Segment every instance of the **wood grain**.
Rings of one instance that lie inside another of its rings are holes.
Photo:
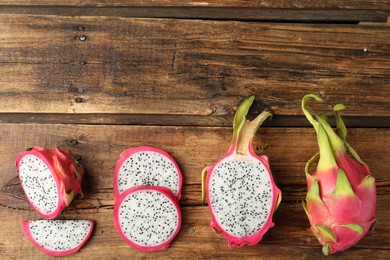
[[[366,0],[368,1],[358,0],[351,1],[345,0],[330,0],[316,1],[294,0],[283,0],[279,1],[265,0],[261,1],[241,0],[224,0],[216,1],[208,0],[204,1],[182,0],[134,0],[136,1],[128,0],[124,1],[117,0],[113,1],[101,0],[62,0],[59,5],[66,6],[93,6],[97,7],[112,6],[180,6],[189,7],[193,6],[224,7],[250,7],[273,8],[314,8],[319,9],[323,8],[334,9],[342,8],[351,9],[390,9],[390,5],[388,1],[384,0]],[[48,6],[58,6],[60,2],[53,0],[1,0],[0,5],[17,5]]]
[[[140,19],[101,17],[66,17],[44,16],[2,15],[0,19],[0,45],[2,49],[0,53],[0,103],[0,113],[105,113],[223,116],[232,115],[236,106],[248,95],[256,93],[255,113],[267,108],[274,110],[276,115],[301,115],[300,100],[305,93],[319,93],[326,99],[335,103],[343,101],[348,108],[344,114],[351,116],[387,116],[390,108],[389,98],[390,48],[390,27],[386,25],[343,25],[335,26],[323,24],[284,24],[214,21],[158,19]],[[80,36],[87,36],[83,42]]]

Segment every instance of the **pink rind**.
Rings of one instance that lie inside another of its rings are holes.
[[[218,223],[213,213],[211,205],[209,205],[209,208],[212,219],[210,223],[210,227],[214,228],[220,232],[228,241],[228,247],[241,247],[245,244],[254,245],[258,243],[262,240],[263,236],[270,228],[274,226],[272,219],[273,214],[276,209],[277,199],[278,201],[278,196],[281,196],[281,191],[277,187],[273,179],[273,177],[268,164],[268,157],[260,157],[256,155],[253,151],[252,143],[250,141],[249,149],[248,149],[250,156],[251,156],[259,160],[266,168],[270,176],[271,183],[273,188],[273,198],[271,210],[271,213],[263,227],[259,232],[247,237],[238,238],[226,232]],[[221,161],[230,156],[235,152],[236,142],[237,141],[233,141],[232,145],[229,150],[227,154],[217,161],[216,163],[209,167],[208,172],[206,179],[206,187],[207,201],[210,203],[211,200],[209,196],[209,185],[210,179],[213,173],[215,168]]]
[[[180,200],[181,196],[181,192],[183,180],[182,174],[180,169],[177,163],[173,157],[165,151],[154,147],[148,146],[141,146],[134,148],[130,148],[122,152],[116,164],[114,175],[113,186],[113,190],[114,198],[117,200],[120,195],[118,185],[117,186],[118,180],[118,176],[119,170],[128,157],[129,157],[133,154],[138,152],[147,151],[158,153],[162,155],[172,162],[177,170],[179,179],[177,197],[176,195],[177,200]]]
[[[163,250],[167,249],[170,245],[171,242],[176,236],[180,230],[181,226],[181,222],[182,220],[180,206],[175,196],[170,189],[164,187],[152,186],[136,186],[128,189],[120,195],[115,204],[113,218],[114,222],[114,226],[117,231],[123,240],[128,244],[134,248],[142,252],[151,252]],[[123,232],[119,224],[118,213],[121,204],[126,197],[133,193],[141,190],[146,191],[151,190],[159,192],[166,196],[174,205],[176,207],[178,214],[178,225],[175,231],[171,237],[165,242],[160,245],[155,246],[151,247],[141,246],[128,239],[126,235]]]
[[[92,220],[90,220],[91,225],[88,233],[84,240],[76,247],[69,250],[63,251],[54,251],[44,248],[32,237],[29,226],[29,221],[27,220],[22,222],[24,223],[22,225],[25,236],[30,240],[30,241],[33,245],[43,252],[49,255],[54,256],[66,256],[74,253],[78,251],[89,239],[93,231],[95,222]]]

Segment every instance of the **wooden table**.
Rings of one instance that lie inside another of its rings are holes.
[[[304,164],[317,150],[315,132],[303,116],[299,102],[306,93],[320,93],[328,105],[316,105],[317,109],[331,115],[331,104],[344,103],[348,109],[343,111],[349,131],[348,139],[369,166],[377,182],[378,201],[377,212],[378,221],[375,230],[348,251],[336,254],[333,258],[347,259],[390,258],[390,130],[390,23],[386,21],[390,11],[389,0],[348,1],[344,0],[309,1],[241,0],[204,1],[172,0],[135,1],[49,0],[30,1],[0,0],[0,155],[0,259],[48,258],[26,241],[21,228],[22,219],[40,219],[28,204],[19,184],[14,164],[18,153],[34,145],[70,148],[81,157],[87,172],[83,181],[85,199],[77,199],[60,217],[64,219],[95,219],[96,228],[88,244],[71,258],[95,259],[152,258],[248,258],[315,259],[322,258],[320,246],[311,232],[301,204],[306,192]],[[272,109],[275,119],[265,123],[256,136],[255,147],[258,154],[266,153],[270,158],[275,180],[283,192],[283,201],[274,216],[275,225],[258,245],[229,249],[226,240],[209,228],[210,215],[207,207],[201,205],[200,173],[204,166],[212,164],[226,152],[230,144],[234,111],[242,100],[253,93],[257,97],[251,112],[251,117],[266,108]],[[181,202],[184,223],[178,236],[168,250],[151,254],[141,253],[126,245],[114,229],[112,221],[113,206],[112,183],[114,167],[120,153],[127,148],[140,145],[149,145],[165,149],[177,160],[184,174],[183,196]]]

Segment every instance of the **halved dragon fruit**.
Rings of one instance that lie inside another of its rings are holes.
[[[242,103],[237,110],[234,118],[233,129],[233,140],[228,153],[212,166],[204,169],[202,173],[202,200],[204,201],[207,194],[208,204],[212,218],[210,226],[227,238],[229,247],[239,247],[245,244],[252,245],[256,244],[260,241],[267,230],[274,225],[271,217],[281,201],[281,192],[275,185],[268,163],[268,158],[264,155],[259,157],[253,152],[252,141],[257,130],[264,120],[273,115],[268,112],[263,112],[252,121],[246,120],[246,116],[250,107],[255,97],[251,96]]]
[[[81,187],[81,183],[84,172],[83,167],[74,159],[70,150],[62,150],[58,148],[54,150],[50,150],[36,146],[18,155],[16,165],[19,176],[20,182],[29,202],[36,212],[47,219],[52,219],[58,216],[64,208],[70,204],[74,197],[78,194],[82,194]]]
[[[340,136],[336,134],[328,123],[325,116],[316,113],[306,104],[311,98],[321,102],[321,98],[310,93],[302,99],[302,109],[306,117],[316,130],[319,149],[319,153],[315,154],[307,163],[305,168],[308,192],[306,197],[306,201],[303,205],[311,225],[311,229],[323,247],[322,251],[324,255],[332,254],[349,248],[359,241],[368,232],[375,221],[376,190],[375,181],[368,168],[357,153],[346,141],[347,130],[339,114],[340,110],[344,109],[344,105],[339,104],[334,107],[337,129]],[[316,173],[309,174],[310,165],[318,160]]]
[[[181,213],[179,205],[176,198],[169,188],[161,187],[150,187],[134,187],[127,190],[121,194],[116,203],[114,209],[114,225],[118,232],[125,242],[140,251],[149,252],[167,249],[172,241],[179,231],[181,226]]]
[[[31,220],[23,222],[23,230],[28,239],[39,249],[45,253],[54,256],[65,256],[77,252],[88,240],[93,230],[94,225],[94,221],[90,220]]]
[[[114,197],[117,199],[121,193],[132,187],[141,186],[161,186],[171,189],[172,192],[179,200],[181,196],[182,175],[179,167],[175,160],[165,151],[153,147],[145,146],[127,149],[121,155],[116,165],[114,177]]]

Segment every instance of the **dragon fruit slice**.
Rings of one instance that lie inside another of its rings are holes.
[[[23,230],[28,239],[39,249],[45,253],[54,256],[65,256],[77,252],[88,240],[93,230],[94,225],[94,221],[90,220],[32,220],[23,222]]]
[[[307,118],[316,130],[319,148],[319,152],[308,161],[305,168],[308,190],[306,201],[303,205],[311,225],[311,229],[323,247],[322,251],[325,256],[347,249],[352,246],[365,236],[375,221],[376,190],[374,177],[372,177],[367,166],[361,159],[357,153],[346,141],[347,130],[339,114],[340,110],[344,109],[344,105],[339,104],[334,107],[337,129],[340,136],[335,133],[328,123],[325,115],[319,115],[306,105],[311,98],[322,103],[322,98],[312,94],[304,96],[302,103],[302,108]],[[309,173],[310,165],[318,159],[317,169],[313,174]]]
[[[125,242],[140,251],[149,252],[167,249],[172,241],[179,231],[181,226],[181,213],[179,205],[175,196],[170,190],[164,187],[134,187],[127,190],[121,194],[116,203],[114,209],[114,226]]]
[[[114,177],[114,197],[117,199],[121,193],[132,187],[141,186],[161,186],[171,189],[174,194],[179,200],[181,196],[182,178],[181,172],[176,162],[167,152],[153,147],[145,146],[134,148],[130,148],[122,153],[116,165]]]
[[[29,202],[36,212],[46,219],[52,219],[58,216],[65,207],[68,206],[75,196],[80,193],[82,195],[81,187],[80,186],[84,172],[82,167],[73,157],[72,153],[68,150],[62,150],[58,148],[51,150],[36,146],[20,154],[17,158],[16,165],[19,176],[20,182]]]
[[[274,225],[271,217],[281,201],[281,192],[275,185],[268,163],[268,158],[264,155],[259,157],[253,152],[252,141],[257,130],[264,120],[273,115],[268,112],[263,112],[252,121],[246,120],[246,116],[250,107],[255,97],[251,96],[242,103],[237,110],[234,118],[233,129],[233,140],[228,153],[212,166],[204,169],[202,173],[202,199],[204,202],[206,195],[212,219],[210,226],[227,238],[229,247],[239,247],[245,244],[252,245],[257,244],[262,238],[265,232]]]

